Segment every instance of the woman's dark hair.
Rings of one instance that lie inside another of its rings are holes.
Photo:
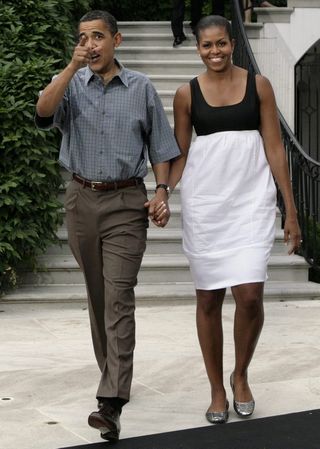
[[[200,19],[195,28],[195,34],[197,42],[199,45],[200,37],[200,32],[208,28],[213,27],[220,27],[225,28],[226,32],[227,33],[230,40],[234,39],[233,38],[232,33],[232,29],[230,23],[225,17],[217,15],[210,15],[204,17]]]
[[[113,37],[118,31],[118,26],[115,17],[106,11],[100,10],[92,10],[94,11],[90,11],[83,16],[79,21],[79,23],[91,21],[96,20],[101,20],[105,23]]]

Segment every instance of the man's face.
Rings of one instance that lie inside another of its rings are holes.
[[[107,26],[103,20],[91,20],[93,21],[81,22],[79,25],[79,43],[89,49],[90,53],[90,59],[89,66],[93,72],[103,76],[108,73],[113,66],[115,48],[119,46],[121,42],[121,33],[116,33],[113,37]]]

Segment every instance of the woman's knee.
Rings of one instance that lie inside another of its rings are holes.
[[[231,288],[233,296],[236,302],[237,303],[241,303],[248,306],[254,305],[258,305],[262,303],[263,299],[264,283],[262,282],[257,282],[255,283],[251,283],[235,286]]]
[[[242,297],[239,301],[238,299],[237,305],[239,305],[244,308],[252,310],[259,310],[262,308],[263,304],[262,296],[258,294],[249,294]]]
[[[241,307],[241,308],[249,310],[258,312],[263,309],[263,284],[252,284],[240,286],[233,289],[233,295],[235,299],[237,307]]]
[[[224,291],[201,291],[197,290],[197,310],[206,315],[211,315],[218,312],[220,314],[224,297]]]
[[[249,293],[237,298],[236,305],[237,311],[242,311],[242,313],[245,313],[248,318],[253,319],[258,317],[261,319],[263,316],[263,298],[261,294],[255,293]]]

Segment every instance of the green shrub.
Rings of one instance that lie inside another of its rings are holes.
[[[39,92],[68,60],[74,41],[74,25],[77,18],[75,9],[79,15],[88,9],[88,1],[58,0],[6,0],[4,4],[0,1],[0,24],[1,28],[0,43],[0,157],[0,293],[16,284],[20,265],[35,267],[37,255],[44,251],[48,245],[56,240],[56,230],[61,221],[60,204],[57,200],[57,195],[61,181],[57,160],[60,136],[56,131],[44,132],[37,129],[34,123],[35,105]]]

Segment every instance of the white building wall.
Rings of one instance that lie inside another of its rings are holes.
[[[291,128],[294,129],[294,69],[295,65],[311,46],[320,39],[320,7],[315,8],[294,8],[290,18],[290,23],[265,23],[261,33],[260,39],[250,39],[250,43],[259,67],[262,74],[269,78],[273,86],[276,96],[277,103],[280,110]]]

